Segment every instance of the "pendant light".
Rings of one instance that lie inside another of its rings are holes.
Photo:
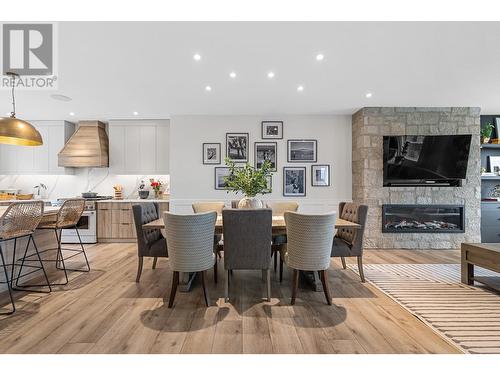
[[[44,144],[40,134],[33,125],[23,120],[16,118],[15,97],[14,93],[15,83],[15,79],[19,77],[18,73],[9,72],[5,73],[11,78],[12,88],[12,104],[13,108],[10,117],[0,117],[0,143],[25,146],[38,146]]]

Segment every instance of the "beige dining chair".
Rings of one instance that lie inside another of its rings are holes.
[[[206,213],[182,215],[168,212],[164,212],[164,218],[166,238],[169,255],[170,265],[173,272],[172,283],[168,306],[170,309],[173,305],[179,281],[179,272],[193,273],[194,272],[201,273],[202,284],[206,306],[210,305],[208,292],[206,271],[213,267],[216,274],[216,260],[214,252],[214,244],[213,239],[217,215],[214,211]]]
[[[278,202],[267,202],[266,207],[272,209],[272,216],[283,216],[285,211],[297,212],[299,205],[296,201],[280,201]],[[275,273],[277,269],[278,258],[278,254],[280,253],[282,246],[286,243],[287,239],[286,234],[278,234],[272,236],[272,248],[274,267]]]
[[[287,244],[281,249],[280,274],[282,276],[283,262],[289,267],[293,269],[292,284],[292,292],[291,305],[295,304],[298,286],[299,276],[299,271],[311,271],[318,272],[322,283],[324,292],[328,305],[332,304],[328,283],[327,272],[330,265],[330,255],[333,241],[336,213],[320,214],[302,214],[291,212],[285,212],[284,214],[287,230]]]

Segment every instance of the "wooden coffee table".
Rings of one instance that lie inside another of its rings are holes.
[[[462,243],[461,248],[461,282],[468,285],[473,285],[475,280],[495,289],[500,290],[500,243],[481,243],[483,244]],[[474,266],[478,266],[499,273],[499,277],[474,277]]]

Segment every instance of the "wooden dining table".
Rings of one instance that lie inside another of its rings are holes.
[[[273,234],[286,234],[286,224],[284,216],[272,216],[272,230]],[[316,273],[312,272],[301,272],[307,281],[315,291],[322,292],[322,285]],[[196,273],[191,274],[193,275],[181,274],[181,279],[178,286],[179,291],[186,292],[190,290],[191,284]],[[336,218],[335,229],[346,228],[356,229],[360,227],[359,224],[342,219]],[[142,225],[143,229],[157,229],[164,230],[165,226],[163,218],[158,219]],[[223,223],[222,216],[218,215],[215,226],[215,234],[223,234]]]

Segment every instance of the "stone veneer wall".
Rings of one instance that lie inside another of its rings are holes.
[[[480,131],[480,107],[441,107],[437,108],[401,107],[371,107],[359,110],[352,116],[352,191],[353,201],[369,205],[369,209],[365,239],[365,248],[395,248],[414,249],[459,248],[462,242],[480,242],[480,202],[481,194],[479,129]],[[462,187],[383,187],[383,135],[404,135],[428,135],[473,134],[470,152],[467,175]],[[465,233],[441,233],[437,234],[415,233],[382,233],[382,204],[465,204]]]

